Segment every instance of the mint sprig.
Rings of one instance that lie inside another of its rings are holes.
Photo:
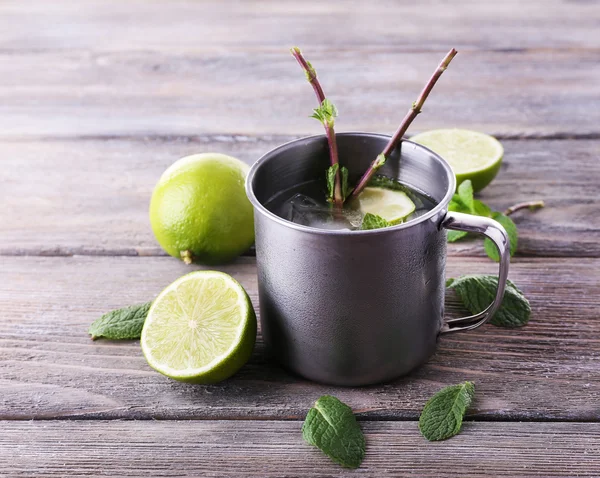
[[[313,88],[317,99],[319,103],[319,107],[313,110],[313,117],[323,124],[327,138],[329,148],[330,162],[332,167],[339,166],[337,144],[334,127],[335,119],[338,115],[337,108],[325,95],[318,79],[316,71],[312,64],[305,59],[301,51],[298,47],[293,47],[290,51],[305,73],[306,78]],[[328,198],[336,208],[341,209],[345,198],[343,192],[341,175],[342,177],[344,173],[344,167],[340,171],[336,168],[333,174],[333,186]],[[347,194],[349,194],[347,183],[347,176],[345,189]],[[329,170],[326,175],[329,179]]]
[[[470,180],[465,180],[459,186],[456,193],[453,196],[448,207],[449,211],[457,212],[485,217],[489,217],[496,220],[502,224],[506,230],[509,237],[509,247],[510,255],[513,256],[517,249],[518,243],[518,231],[516,225],[508,215],[526,206],[532,208],[543,207],[543,202],[525,203],[517,208],[513,207],[508,209],[506,214],[491,210],[491,208],[481,201],[474,198],[473,193],[473,188]],[[499,263],[499,255],[496,247],[492,241],[486,238],[484,241],[484,248],[488,257]],[[469,236],[468,232],[462,231],[451,231],[448,231],[447,238],[448,242],[454,242]]]
[[[423,105],[439,78],[448,67],[457,52],[453,47],[442,60],[425,86],[418,97],[405,116],[394,134],[388,142],[381,153],[377,155],[368,168],[361,177],[355,187],[352,193],[353,197],[357,198],[380,168],[385,164],[386,160],[399,143],[412,122],[422,110]]]
[[[456,279],[448,279],[446,283],[447,287],[456,291],[463,304],[471,314],[476,314],[484,310],[495,298],[498,282],[498,277],[490,275],[466,275]],[[510,328],[520,327],[528,323],[531,313],[531,307],[528,300],[512,281],[508,280],[506,285],[504,297],[501,306],[489,322],[496,326]]]
[[[338,162],[328,168],[326,171],[327,198],[327,202],[333,202],[335,189],[335,185],[336,175],[338,171],[339,167]]]
[[[327,202],[333,203],[335,198],[335,183],[338,170],[340,170],[341,176],[341,186],[342,196],[345,200],[352,190],[348,184],[348,169],[344,167],[339,168],[339,163],[336,163],[328,168],[326,172],[327,198]]]
[[[318,399],[308,413],[302,428],[303,438],[309,444],[317,447],[333,460],[343,466],[349,468],[358,468],[362,462],[365,454],[365,439],[361,429],[350,407],[333,396],[325,395]]]
[[[105,314],[90,325],[88,332],[93,340],[100,338],[115,340],[135,339],[140,338],[144,323],[152,302],[148,302],[142,304],[134,305],[120,309],[114,310]]]
[[[322,101],[319,107],[313,110],[311,117],[316,119],[323,124],[327,124],[332,127],[334,127],[335,119],[338,115],[338,111],[334,104],[330,100],[326,98]]]
[[[426,404],[419,418],[419,428],[423,436],[430,441],[437,441],[447,439],[459,433],[461,429],[464,415],[469,407],[474,396],[475,388],[472,382],[467,381],[460,384],[446,387],[434,395]]]

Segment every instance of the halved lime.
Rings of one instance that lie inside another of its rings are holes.
[[[496,138],[486,134],[464,129],[439,129],[420,133],[410,138],[411,141],[418,143],[430,149],[438,154],[450,164],[457,178],[457,187],[465,180],[470,179],[475,192],[485,188],[494,178],[500,169],[504,151],[502,146]]]
[[[359,205],[360,209],[363,214],[369,213],[377,215],[383,218],[387,221],[393,224],[398,224],[415,210],[415,205],[405,192],[377,187],[366,187],[358,197]]]
[[[240,284],[227,274],[215,271],[196,271],[179,278],[160,293],[150,308],[142,331],[141,344],[143,352],[150,366],[159,372],[176,380],[199,383],[213,383],[224,380],[232,375],[247,362],[254,348],[257,327],[255,313],[248,295]]]

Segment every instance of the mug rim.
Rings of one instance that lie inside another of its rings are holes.
[[[403,138],[400,143],[408,143],[419,149],[423,150],[433,156],[437,161],[441,163],[449,177],[449,186],[442,200],[431,210],[414,220],[388,227],[368,230],[353,230],[349,231],[320,229],[295,223],[280,217],[267,209],[258,199],[254,192],[252,182],[259,168],[270,159],[273,155],[295,143],[310,140],[326,138],[325,133],[297,138],[282,144],[262,155],[251,167],[246,177],[245,186],[246,194],[256,211],[284,226],[293,229],[309,233],[333,236],[355,236],[383,234],[409,228],[417,225],[435,216],[445,208],[450,201],[456,189],[456,177],[448,162],[438,154],[426,147]],[[355,136],[390,139],[392,135],[364,132],[345,132],[336,134],[336,136]]]

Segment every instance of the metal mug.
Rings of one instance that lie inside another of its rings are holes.
[[[421,217],[392,227],[362,231],[323,230],[292,223],[270,212],[264,204],[276,194],[301,183],[323,177],[329,165],[328,143],[324,135],[296,139],[267,153],[253,165],[246,178],[246,191],[255,211],[256,252],[262,333],[269,352],[286,368],[311,380],[335,385],[356,386],[388,381],[408,373],[426,361],[434,353],[439,334],[473,329],[487,322],[501,304],[509,267],[508,237],[502,225],[492,219],[447,211],[448,205],[456,186],[455,176],[450,167],[439,155],[424,147],[406,140],[392,153],[379,173],[395,178],[434,199],[438,206]],[[446,229],[483,234],[494,242],[500,254],[499,279],[495,300],[486,310],[472,316],[444,321]],[[352,185],[389,141],[387,135],[361,133],[336,134],[341,166],[349,168]]]

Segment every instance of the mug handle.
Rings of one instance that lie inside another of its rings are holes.
[[[494,243],[498,250],[500,256],[498,280],[498,285],[494,301],[484,310],[477,314],[460,318],[450,319],[445,322],[445,326],[440,333],[445,333],[462,331],[474,329],[484,324],[491,318],[501,305],[503,299],[508,273],[510,257],[509,242],[508,236],[503,226],[496,221],[486,217],[472,215],[455,212],[448,212],[442,222],[441,226],[447,229],[470,232],[484,235]]]

